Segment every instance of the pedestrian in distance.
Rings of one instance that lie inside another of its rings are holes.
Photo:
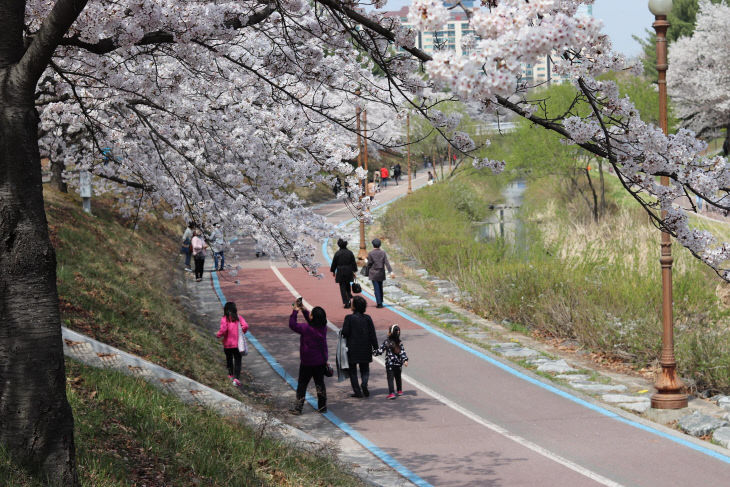
[[[396,324],[392,324],[389,329],[387,337],[382,344],[374,353],[375,356],[385,353],[385,363],[389,393],[387,399],[396,399],[396,394],[400,397],[403,393],[401,374],[402,370],[402,366],[408,366],[408,358],[406,354],[405,349],[400,337],[400,327]]]
[[[434,181],[434,177],[430,170],[429,172],[428,170],[428,177],[427,184],[429,185],[433,185]]]
[[[380,168],[380,174],[383,188],[387,187],[387,182],[390,175],[389,171],[387,167],[384,166]]]
[[[339,284],[342,301],[345,309],[350,307],[352,296],[351,284],[357,271],[357,265],[354,253],[347,248],[348,242],[340,237],[337,243],[339,248],[333,258],[331,265],[330,270],[335,278],[335,282]]]
[[[396,184],[397,185],[399,185],[399,180],[401,176],[402,172],[402,170],[401,166],[398,162],[393,168],[393,177]]]
[[[372,354],[378,347],[377,338],[373,322],[370,316],[365,313],[367,304],[364,298],[358,295],[352,298],[352,314],[346,316],[342,327],[341,334],[346,339],[347,357],[349,365],[349,376],[353,392],[352,397],[360,398],[369,396],[368,384],[369,378],[369,366],[372,361]],[[358,384],[357,371],[359,367],[361,380]]]
[[[225,258],[224,254],[226,245],[225,239],[219,223],[215,223],[213,232],[210,234],[209,239],[213,253],[214,263],[214,270],[218,270],[222,271],[224,268]],[[220,262],[220,268],[219,265],[219,260]]]
[[[195,266],[195,276],[196,282],[202,281],[203,270],[205,258],[205,252],[207,248],[207,245],[202,235],[202,231],[196,228],[194,231],[194,235],[191,241],[192,252]]]
[[[300,363],[295,407],[290,410],[291,414],[298,415],[302,413],[308,385],[311,379],[314,380],[318,402],[318,412],[327,413],[327,399],[324,378],[327,370],[328,352],[326,337],[327,333],[327,317],[324,309],[318,306],[313,308],[311,314],[302,305],[301,297],[292,304],[293,309],[289,321],[289,328],[300,335]],[[301,311],[305,321],[299,323],[297,314]]]
[[[377,308],[383,308],[383,284],[386,279],[386,274],[385,269],[387,268],[391,278],[395,277],[390,264],[388,260],[387,255],[381,248],[381,243],[380,239],[376,238],[371,242],[374,248],[367,256],[367,277],[371,280],[373,285]]]
[[[220,329],[215,335],[222,340],[228,373],[228,377],[236,387],[241,385],[240,379],[242,356],[248,353],[247,343],[243,335],[248,332],[249,327],[245,320],[238,313],[235,303],[229,301],[224,306],[224,315],[221,319],[220,324]]]
[[[192,250],[191,243],[195,227],[195,223],[191,221],[192,222],[188,222],[187,226],[183,234],[182,239],[181,251],[185,256],[185,270],[192,273],[191,262]]]

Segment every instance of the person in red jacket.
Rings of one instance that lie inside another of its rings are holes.
[[[224,307],[224,315],[221,319],[220,324],[220,328],[216,335],[218,338],[222,339],[228,372],[228,376],[236,386],[240,386],[241,361],[242,355],[239,346],[239,329],[244,335],[248,330],[248,326],[245,320],[237,312],[236,303],[228,301]]]
[[[380,168],[380,172],[381,178],[383,185],[383,187],[387,187],[387,181],[390,175],[389,174],[388,168],[384,166]]]

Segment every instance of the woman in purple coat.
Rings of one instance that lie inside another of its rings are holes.
[[[310,379],[314,378],[318,401],[318,412],[322,413],[327,412],[326,397],[326,391],[324,379],[328,357],[328,352],[326,339],[327,329],[327,320],[325,310],[320,307],[313,307],[311,314],[306,310],[299,300],[293,304],[293,309],[289,322],[290,329],[300,335],[300,364],[295,407],[289,412],[296,415],[302,414],[307,389]],[[305,323],[298,322],[297,317],[300,310],[305,320]]]

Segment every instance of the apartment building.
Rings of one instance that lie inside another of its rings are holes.
[[[462,9],[456,8],[451,11],[451,19],[438,31],[430,31],[418,32],[416,40],[416,47],[429,54],[435,51],[447,49],[455,51],[459,55],[468,53],[462,46],[463,37],[474,33],[470,28],[465,14]],[[522,69],[522,78],[530,85],[537,85],[552,82],[562,82],[567,79],[555,74],[552,70],[550,57],[546,56],[533,63],[524,63]],[[408,18],[409,7],[405,6],[397,11],[383,12],[387,17],[398,17],[403,25],[409,26]],[[593,5],[584,5],[580,8],[579,13],[592,15]],[[462,4],[467,8],[474,8],[474,0],[462,0]],[[451,6],[450,2],[444,0],[444,5]]]

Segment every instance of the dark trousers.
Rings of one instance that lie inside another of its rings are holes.
[[[383,301],[383,281],[372,281],[375,296],[377,305],[382,305]]]
[[[226,356],[226,362],[229,375],[235,378],[240,380],[242,357],[241,352],[236,348],[223,348]]]
[[[350,282],[340,282],[339,285],[341,295],[343,304],[347,304],[350,302],[352,298]]]
[[[395,391],[402,391],[402,383],[401,376],[402,366],[391,366],[386,369],[387,375],[387,380],[389,392],[391,394],[395,393]],[[394,379],[395,381],[395,388],[394,390]]]
[[[307,387],[313,377],[315,384],[319,410],[325,409],[327,404],[326,390],[324,376],[326,365],[310,366],[300,364],[298,382],[296,393],[297,402],[296,409],[301,411],[303,408]]]
[[[218,252],[214,252],[213,256],[214,258],[214,267],[217,271],[218,269],[223,270],[224,266],[224,253],[225,252],[222,251]],[[218,264],[220,258],[220,266],[219,268]]]
[[[194,256],[195,267],[194,271],[196,280],[198,278],[202,278],[205,259],[205,256],[201,254],[197,254],[199,255]]]
[[[349,375],[350,380],[353,391],[355,394],[362,395],[363,393],[362,388],[366,389],[368,384],[369,376],[369,363],[354,363],[350,362]],[[358,383],[357,372],[358,365],[360,370],[362,389]]]
[[[191,252],[187,246],[184,246],[184,248],[183,252],[185,255],[185,267],[188,268],[190,267],[191,253]]]

